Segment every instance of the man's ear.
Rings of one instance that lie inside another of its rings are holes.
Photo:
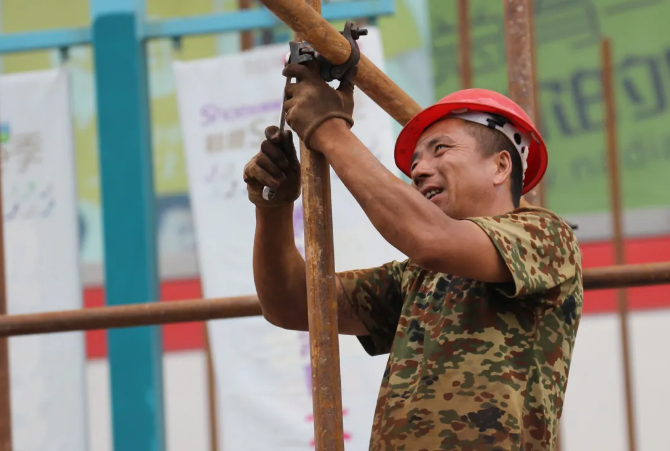
[[[495,172],[493,181],[494,185],[498,186],[503,184],[511,177],[512,169],[512,159],[510,153],[506,150],[502,150],[504,151],[499,152],[494,155]]]

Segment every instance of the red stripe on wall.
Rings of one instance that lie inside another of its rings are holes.
[[[627,240],[625,247],[626,262],[630,264],[653,263],[657,262],[670,261],[670,236]],[[649,286],[651,287],[632,288],[627,290],[630,309],[639,310],[670,307],[670,285]],[[581,246],[583,255],[583,267],[588,268],[614,265],[614,248],[610,242],[603,243],[589,243]],[[612,312],[617,310],[616,290],[599,290],[585,292],[584,309],[585,314]]]
[[[162,326],[164,351],[173,352],[204,349],[205,323],[195,322]],[[635,264],[670,261],[670,236],[627,240],[625,248],[627,262]],[[670,308],[670,285],[648,287],[628,289],[629,301],[631,310]],[[191,280],[172,280],[161,283],[161,299],[165,302],[188,299],[197,299],[201,297],[201,287],[198,279]],[[614,259],[614,250],[610,242],[582,244],[583,268],[589,268],[613,265]],[[612,312],[616,311],[616,290],[611,290],[586,291],[584,305],[584,314],[590,314]],[[86,331],[87,354],[88,358],[103,358],[107,355],[106,331]],[[85,307],[104,306],[104,290],[98,287],[86,289],[84,295]]]

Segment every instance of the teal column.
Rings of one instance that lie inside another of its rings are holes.
[[[141,37],[141,27],[144,19],[143,2],[139,0],[91,0],[91,29],[94,52],[104,236],[106,302],[109,306],[155,302],[159,299],[152,162],[147,69],[145,45]],[[162,373],[162,344],[159,326],[108,330],[113,439],[115,451],[165,451]]]

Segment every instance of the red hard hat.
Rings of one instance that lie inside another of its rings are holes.
[[[527,155],[527,168],[525,172],[522,194],[525,194],[538,184],[546,172],[548,161],[548,155],[546,146],[539,132],[530,119],[520,106],[506,96],[491,90],[475,88],[457,91],[445,97],[435,104],[423,110],[417,114],[407,123],[398,136],[395,148],[395,161],[398,168],[407,176],[411,177],[410,172],[411,160],[414,153],[418,139],[426,129],[439,120],[454,112],[472,111],[497,114],[507,119],[518,129],[531,135],[530,143]]]

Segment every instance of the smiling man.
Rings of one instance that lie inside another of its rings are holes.
[[[400,170],[412,179],[411,187],[389,172],[351,132],[355,70],[334,90],[306,66],[288,65],[283,74],[298,81],[286,87],[286,122],[312,150],[322,153],[382,236],[409,258],[372,268],[337,273],[336,281],[339,313],[339,333],[356,335],[369,355],[390,354],[381,384],[370,443],[370,450],[554,450],[566,390],[570,363],[581,313],[583,293],[580,249],[569,225],[553,213],[541,208],[519,208],[520,197],[539,183],[547,167],[547,151],[540,134],[520,107],[502,94],[480,89],[457,91],[416,115],[403,129],[396,142],[395,159]],[[300,194],[300,167],[289,131],[280,137],[275,126],[267,128],[261,150],[244,168],[250,199],[256,206],[257,221],[254,248],[254,278],[265,318],[277,327],[308,331],[305,263],[294,244],[292,218],[293,202]],[[271,202],[262,197],[263,185],[278,190]]]

